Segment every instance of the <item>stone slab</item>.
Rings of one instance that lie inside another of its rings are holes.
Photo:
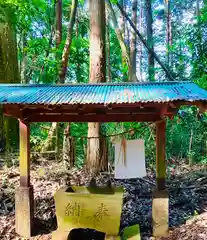
[[[32,186],[30,187],[20,187],[16,190],[15,199],[15,215],[16,233],[18,234],[22,237],[26,238],[30,238],[31,237],[33,232],[34,216],[34,201],[33,192],[33,188]]]

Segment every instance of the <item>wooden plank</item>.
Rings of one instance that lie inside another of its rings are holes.
[[[29,124],[26,124],[21,121],[19,121],[20,139],[20,187],[29,187],[30,185],[30,128]]]
[[[156,173],[157,189],[159,190],[163,190],[165,189],[165,185],[166,167],[165,157],[166,137],[166,121],[164,120],[162,121],[158,121],[156,124]]]

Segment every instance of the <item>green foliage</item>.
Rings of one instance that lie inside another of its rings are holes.
[[[30,142],[30,146],[32,150],[32,152],[40,152],[46,139],[47,139],[48,134],[48,130],[50,126],[50,124],[37,123],[33,123],[32,125],[31,123],[31,131]]]
[[[56,56],[61,57],[65,42],[71,1],[63,0],[63,39],[58,49],[56,49],[55,38],[55,1],[37,0],[5,0],[0,5],[0,21],[10,21],[15,24],[16,28],[18,45],[18,59],[21,65],[26,55],[26,78],[27,82],[43,83],[55,83],[57,79],[59,62],[57,62]],[[205,6],[201,11],[199,20],[195,15],[193,5],[193,1],[176,1],[172,0],[171,6],[172,18],[172,46],[167,46],[168,50],[171,55],[171,62],[170,67],[175,73],[178,80],[191,79],[203,88],[207,89],[207,43],[206,39],[207,33],[207,10]],[[204,114],[202,119],[198,119],[196,110],[193,108],[184,108],[185,116],[181,118],[177,116],[167,124],[167,157],[187,158],[192,157],[194,161],[198,161],[203,163],[207,163],[207,115]],[[89,18],[84,6],[84,0],[79,1],[78,15],[73,33],[73,38],[71,48],[66,82],[77,83],[87,83],[89,78]],[[112,135],[124,132],[128,132],[123,136],[129,139],[141,138],[145,140],[146,150],[146,156],[149,162],[154,162],[155,158],[155,127],[144,123],[107,123],[102,126],[103,135]],[[116,34],[112,26],[109,27],[110,43],[110,67],[113,82],[122,82],[128,71],[127,66],[122,61],[122,54]],[[154,36],[155,50],[157,46],[164,50],[157,53],[164,62],[166,53],[166,24],[165,13],[163,9],[163,1],[157,0],[153,0],[153,12],[154,20],[158,20],[158,26],[154,26]],[[71,135],[76,137],[76,162],[77,166],[82,166],[85,157],[87,141],[87,124],[81,124],[71,123]],[[31,146],[34,151],[40,151],[48,135],[48,129],[51,124],[32,124],[31,129]],[[143,46],[142,59],[142,69],[143,75],[147,75],[147,53]],[[156,65],[155,70],[158,76],[157,79],[163,79],[164,74],[160,66]],[[111,156],[114,156],[111,138],[107,137],[107,141],[110,147],[109,151]],[[131,11],[131,1],[125,1],[128,13]],[[145,16],[142,17],[143,34],[145,38]],[[190,22],[184,18],[189,14],[193,15]],[[192,132],[193,129],[192,145],[189,149],[189,144]],[[118,1],[116,0],[110,0],[115,5]],[[128,131],[134,128],[134,132]],[[163,27],[159,28],[162,23]]]
[[[168,121],[167,137],[168,143],[167,147],[167,151],[169,155],[178,156],[181,158],[185,158],[192,157],[194,161],[200,161],[202,158],[202,156],[206,156],[207,150],[206,146],[207,132],[207,124],[201,116],[197,114],[197,109],[193,108],[183,108],[184,114],[183,118],[176,117],[173,121]],[[191,133],[192,135],[192,146],[190,150],[190,145]]]
[[[118,0],[111,0],[111,3],[116,4],[118,3]]]

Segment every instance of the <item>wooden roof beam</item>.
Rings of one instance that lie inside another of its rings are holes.
[[[3,112],[6,116],[13,117],[19,119],[23,119],[23,115],[21,111],[19,106],[18,105],[10,104],[7,105],[6,103],[4,106],[3,104]]]
[[[156,121],[161,120],[160,115],[158,114],[109,114],[111,115],[105,114],[101,114],[81,115],[57,114],[53,115],[43,114],[32,114],[25,118],[24,121],[31,122],[152,122]]]

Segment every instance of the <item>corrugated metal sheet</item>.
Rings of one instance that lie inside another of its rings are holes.
[[[63,104],[108,104],[115,103],[119,104],[124,103],[139,103],[154,102],[161,103],[179,100],[188,101],[195,101],[202,100],[207,101],[207,91],[199,87],[195,84],[191,82],[161,82],[157,83],[132,83],[110,84],[93,84],[61,85],[47,85],[43,84],[35,85],[12,85],[0,84],[0,104],[52,104],[56,105]]]

